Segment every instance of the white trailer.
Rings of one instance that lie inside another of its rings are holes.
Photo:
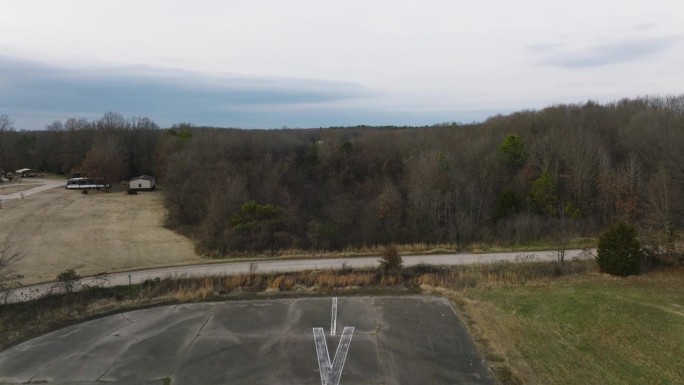
[[[71,190],[103,190],[107,191],[111,188],[111,184],[106,182],[103,178],[92,178],[80,177],[78,178],[74,178],[68,179],[67,183],[65,188]]]

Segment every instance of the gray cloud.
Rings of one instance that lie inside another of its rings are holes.
[[[545,50],[538,49],[537,51],[546,55],[540,60],[541,64],[552,66],[575,68],[578,67],[597,67],[635,61],[654,56],[674,46],[681,38],[670,36],[665,37],[646,39],[636,38],[619,40],[592,45],[583,49],[575,50],[568,49],[561,46],[555,47],[547,45]]]
[[[658,23],[652,22],[646,22],[644,23],[637,24],[632,27],[632,28],[637,31],[650,30],[655,29],[658,25]]]
[[[549,52],[558,49],[563,46],[565,45],[561,43],[547,43],[545,44],[530,44],[526,46],[527,49],[532,52],[541,54]]]
[[[244,124],[246,114],[256,115],[272,109],[298,109],[344,101],[370,95],[370,91],[362,86],[348,83],[300,79],[234,77],[220,76],[206,76],[184,71],[143,68],[96,69],[78,70],[52,66],[41,63],[0,56],[0,113],[28,116],[55,116],[55,119],[71,114],[90,116],[101,114],[105,111],[116,111],[128,116],[149,116],[162,122],[193,121],[199,124],[211,122],[226,125]]]

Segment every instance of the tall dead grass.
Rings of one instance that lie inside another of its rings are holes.
[[[367,245],[365,246],[351,246],[335,251],[320,249],[302,249],[292,248],[279,250],[272,254],[267,254],[262,256],[269,257],[275,256],[289,258],[313,258],[326,257],[330,258],[339,257],[372,256],[382,255],[386,245]],[[434,244],[417,242],[419,243],[395,244],[398,252],[403,255],[424,254],[455,253],[460,249],[457,244]]]
[[[425,284],[453,289],[508,285],[522,285],[532,282],[547,281],[570,275],[585,275],[596,272],[593,261],[578,260],[561,264],[544,262],[498,262],[493,264],[444,267],[420,265],[405,268],[400,271],[387,272],[376,269],[360,269],[322,270],[286,273],[262,274],[249,274],[195,278],[183,277],[170,277],[158,280],[142,282],[138,296],[142,299],[147,299],[165,296],[170,297],[182,302],[207,299],[219,295],[250,292],[255,293],[276,289],[280,291],[293,291],[306,289],[321,290],[331,290],[347,288],[378,288],[402,285],[409,287],[418,287]]]

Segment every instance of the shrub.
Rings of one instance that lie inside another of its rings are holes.
[[[446,272],[444,266],[437,266],[424,263],[420,263],[411,267],[404,273],[409,273],[409,275],[414,275],[418,276],[428,274],[438,274]]]
[[[385,272],[397,272],[401,270],[403,262],[402,258],[399,254],[396,246],[392,244],[385,246],[383,251],[381,260],[379,261],[381,270]]]
[[[55,285],[60,288],[66,293],[70,293],[81,284],[80,283],[81,276],[76,273],[74,269],[69,269],[62,272],[56,277],[56,281]]]
[[[639,274],[641,270],[641,265],[644,253],[637,238],[635,229],[630,225],[621,222],[613,226],[600,236],[598,243],[596,260],[601,271],[612,275],[625,276]]]

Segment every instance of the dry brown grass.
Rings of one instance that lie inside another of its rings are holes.
[[[30,182],[23,182],[17,183],[12,182],[6,183],[0,183],[0,195],[8,195],[23,191],[37,187],[42,185],[42,183]]]
[[[491,369],[496,373],[496,377],[501,383],[518,385],[527,384],[539,384],[533,371],[513,342],[510,332],[506,326],[497,320],[499,315],[491,305],[470,299],[461,291],[450,291],[446,294],[457,309],[462,320],[467,327]]]
[[[474,253],[516,252],[550,250],[554,250],[557,248],[557,244],[552,240],[546,240],[542,239],[524,244],[502,244],[478,242],[473,242],[466,245],[462,248]],[[593,238],[573,238],[563,245],[567,249],[577,249],[592,248],[596,246],[597,239]]]
[[[382,255],[386,245],[374,245],[372,246],[362,246],[346,247],[341,250],[323,250],[301,249],[294,248],[280,250],[274,253],[262,254],[264,255],[256,254],[252,257],[263,257],[270,258],[274,257],[293,258],[342,258],[372,256]],[[456,244],[440,244],[418,243],[411,243],[409,244],[394,244],[398,252],[402,255],[429,254],[440,254],[457,252],[459,249]]]
[[[292,291],[295,287],[328,290],[353,287],[384,287],[400,285],[415,287],[425,284],[457,290],[476,288],[495,287],[505,285],[524,285],[530,282],[536,283],[556,280],[562,277],[596,274],[592,261],[575,261],[570,263],[560,264],[539,262],[525,263],[502,262],[489,265],[454,266],[449,268],[419,265],[396,272],[383,273],[376,269],[354,270],[350,269],[334,270],[322,270],[286,273],[260,274],[247,274],[232,276],[193,278],[179,277],[143,282],[140,293],[140,298],[153,298],[164,295],[170,295],[181,301],[201,300],[217,295],[229,294],[237,291],[256,293],[269,289],[278,289],[282,291]]]
[[[121,192],[82,194],[62,188],[55,188],[4,204],[0,217],[0,234],[11,235],[11,242],[22,249],[22,257],[15,265],[16,273],[24,276],[22,283],[26,285],[54,280],[55,276],[64,270],[73,269],[85,276],[105,271],[109,272],[202,262],[202,258],[195,254],[192,241],[163,227],[164,211],[161,194],[157,191],[131,196]]]

